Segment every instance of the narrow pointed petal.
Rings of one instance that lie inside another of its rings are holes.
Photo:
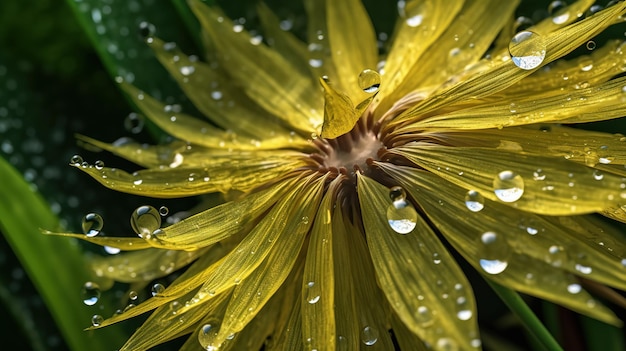
[[[396,314],[393,314],[391,321],[391,325],[395,336],[399,346],[401,350],[427,351],[428,350],[421,339],[414,333],[410,331],[407,327],[399,318]]]
[[[426,144],[413,143],[393,149],[393,153],[404,156],[413,163],[430,171],[444,179],[465,189],[478,191],[487,199],[504,203],[516,208],[536,213],[552,215],[566,215],[581,214],[600,211],[615,205],[624,200],[626,193],[622,187],[622,178],[609,174],[598,179],[594,169],[561,158],[549,157],[527,154],[516,151],[482,148],[437,146]],[[538,171],[546,178],[535,176]]]
[[[303,340],[310,340],[307,346],[312,349],[334,351],[336,344],[335,307],[335,284],[333,250],[332,211],[337,191],[342,179],[337,177],[330,185],[322,201],[315,217],[312,229],[310,233],[302,282],[302,334]]]
[[[274,339],[267,345],[267,350],[270,351],[295,350],[304,350],[304,346],[302,338],[302,332],[301,323],[302,319],[301,314],[301,305],[298,299],[291,309],[291,312],[288,318],[287,322],[283,328],[278,329]],[[297,292],[297,296],[300,297],[300,292]]]
[[[438,140],[455,147],[482,147],[517,150],[532,154],[561,157],[568,160],[594,167],[600,165],[620,165],[614,169],[604,169],[608,172],[622,175],[615,172],[625,169],[621,166],[626,164],[626,139],[622,136],[555,125],[545,126],[534,126],[516,127],[501,129],[489,129],[470,131],[457,131],[435,132],[431,134],[433,140]],[[596,172],[596,177],[603,177],[602,169]]]
[[[76,166],[83,171],[105,186],[115,190],[144,196],[149,193],[151,197],[170,198],[192,196],[214,192],[220,192],[225,193],[232,190],[247,192],[257,187],[281,178],[299,167],[306,165],[306,160],[301,157],[290,157],[286,154],[281,157],[271,157],[266,159],[252,158],[247,162],[224,164],[219,164],[214,168],[209,165],[202,167],[181,167],[161,169],[151,169],[143,170],[130,174],[122,170],[106,167],[99,169],[93,166],[84,167]],[[184,165],[182,154],[179,161]]]
[[[132,251],[150,248],[152,246],[145,240],[138,237],[131,238],[127,237],[111,237],[101,236],[89,237],[84,234],[54,232],[53,232],[45,230],[42,234],[71,237],[93,243],[100,246],[105,246],[119,249],[123,251]]]
[[[360,0],[346,0],[340,1],[326,0],[326,8],[327,34],[332,59],[337,71],[338,76],[329,78],[341,81],[341,90],[347,93],[353,99],[359,101],[363,99],[365,95],[358,82],[359,74],[366,69],[375,69],[378,61],[378,51],[375,32],[367,12]]]
[[[446,86],[434,93],[427,99],[403,113],[392,121],[391,126],[407,121],[433,111],[439,108],[463,101],[469,98],[479,98],[493,94],[505,89],[526,77],[543,65],[558,59],[582,45],[616,21],[617,18],[626,12],[626,4],[618,3],[613,6],[592,16],[550,33],[537,38],[537,45],[545,46],[545,55],[541,64],[532,70],[521,69],[514,64],[512,60],[505,60],[491,61],[487,70],[480,70],[463,79],[459,82],[450,86]]]
[[[320,78],[320,82],[325,92],[324,97],[325,102],[324,111],[324,120],[321,131],[321,137],[332,139],[336,138],[350,131],[357,122],[360,116],[355,109],[352,101],[348,95],[339,92],[329,85],[326,80]]]
[[[407,189],[411,195],[455,249],[461,253],[469,263],[485,276],[513,289],[552,301],[577,311],[612,324],[620,324],[614,314],[585,292],[574,274],[620,287],[624,286],[626,272],[619,268],[620,260],[576,233],[571,233],[559,223],[559,217],[538,216],[528,213],[522,214],[503,205],[486,199],[480,203],[481,209],[477,208],[477,204],[466,204],[467,191],[448,183],[429,173],[405,167],[391,167],[380,164],[382,169]]]
[[[307,27],[308,59],[307,63],[309,64],[311,72],[314,78],[326,76],[331,77],[338,77],[337,70],[332,59],[327,28],[326,5],[325,0],[303,0],[307,14]]]
[[[214,269],[206,278],[205,282],[194,298],[189,301],[181,310],[181,312],[195,308],[230,288],[240,283],[256,270],[271,252],[280,252],[288,247],[291,241],[296,241],[306,233],[312,224],[310,220],[303,220],[317,209],[321,196],[321,188],[324,178],[319,178],[310,182],[303,181],[280,201],[272,209],[259,223],[240,243],[219,262],[214,265]]]
[[[238,33],[233,30],[233,24],[227,19],[219,15],[216,11],[197,0],[192,0],[190,4],[192,9],[211,38],[221,56],[220,63],[239,84],[249,97],[271,114],[289,119],[289,124],[294,128],[309,133],[315,131],[322,121],[319,89],[308,76],[303,76],[298,70],[293,68],[288,58],[283,57],[263,44],[255,45],[251,44],[249,36],[244,32]]]
[[[162,229],[158,236],[158,243],[163,246],[186,250],[209,246],[236,234],[248,232],[277,201],[285,196],[285,192],[292,188],[299,178],[294,178],[274,185],[269,188],[247,196],[240,200],[222,204],[180,221]]]
[[[364,176],[359,176],[357,189],[369,250],[375,267],[378,281],[392,308],[409,329],[426,342],[441,348],[445,345],[452,345],[462,349],[472,349],[471,341],[479,337],[476,321],[476,309],[471,286],[454,260],[425,221],[415,213],[415,218],[411,218],[416,227],[410,233],[403,235],[393,230],[387,220],[387,210],[393,205],[389,199],[389,189]],[[448,299],[441,298],[442,293],[450,294]]]
[[[443,2],[432,0],[423,1],[415,0],[404,1],[405,4],[391,41],[392,45],[385,61],[382,86],[379,98],[387,98],[389,103],[402,97],[401,92],[395,88],[402,83],[410,73],[416,63],[428,50],[439,38],[453,21],[463,6],[464,0],[458,0]]]

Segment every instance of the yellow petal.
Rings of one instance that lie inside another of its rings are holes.
[[[158,244],[164,247],[185,250],[194,249],[211,245],[223,240],[233,235],[247,233],[259,221],[260,217],[280,199],[284,197],[286,191],[291,189],[297,181],[303,181],[297,177],[274,185],[265,190],[245,196],[240,200],[233,201],[214,207],[178,222],[162,229],[158,235]]]
[[[557,95],[545,96],[541,94],[502,100],[489,104],[485,104],[427,117],[412,124],[406,129],[473,129],[498,128],[520,125],[560,122],[565,123],[581,123],[606,120],[621,117],[626,113],[624,102],[626,94],[623,90],[626,83],[626,78],[618,78],[605,83],[599,86],[576,90],[567,90]]]
[[[354,126],[360,117],[360,116],[355,109],[352,101],[349,96],[337,91],[332,87],[328,83],[325,79],[320,78],[320,82],[325,92],[324,120],[321,131],[321,137],[332,139],[336,138],[350,131]]]
[[[445,41],[440,36],[454,20],[461,9],[464,1],[458,0],[443,2],[432,0],[421,1],[415,0],[404,1],[404,7],[394,33],[390,41],[392,44],[384,64],[382,88],[379,98],[387,98],[386,106],[402,97],[402,92],[396,89],[411,72],[416,62],[431,48],[431,52],[437,50],[430,46],[438,40]]]
[[[423,340],[436,347],[442,349],[446,346],[454,346],[460,349],[470,349],[479,337],[476,320],[476,310],[473,293],[470,284],[452,257],[425,221],[416,213],[403,220],[412,223],[414,229],[406,234],[400,234],[391,228],[388,212],[397,210],[389,198],[390,190],[365,176],[359,176],[357,189],[368,246],[376,272],[377,279],[392,308],[409,329]],[[441,294],[447,294],[449,298],[443,299]]]
[[[543,126],[532,126],[506,128],[501,130],[495,129],[489,129],[466,131],[433,132],[430,136],[434,140],[438,140],[452,146],[467,146],[517,150],[532,154],[561,157],[590,166],[607,165],[621,165],[615,169],[606,168],[606,172],[614,173],[625,169],[620,166],[626,164],[626,140],[622,136],[555,125]],[[602,173],[598,171],[596,176],[601,177]]]
[[[240,149],[247,150],[277,148],[283,148],[300,145],[305,145],[305,141],[296,134],[286,136],[284,131],[278,127],[263,123],[259,124],[258,120],[247,120],[241,116],[251,115],[258,116],[253,112],[243,111],[233,106],[247,106],[238,104],[232,106],[215,106],[220,113],[232,118],[225,121],[228,129],[238,131],[242,130],[252,132],[255,138],[245,134],[240,136],[233,132],[220,130],[207,123],[183,113],[172,113],[166,111],[165,105],[139,90],[135,87],[122,82],[121,87],[150,120],[167,133],[187,142],[207,147],[239,150]],[[213,116],[220,116],[216,112]]]
[[[296,302],[291,309],[287,321],[283,327],[276,330],[276,334],[266,346],[268,351],[299,350],[304,350],[304,347],[302,338],[301,317],[301,303]],[[300,292],[298,291],[296,296],[300,297]]]
[[[76,166],[83,171],[105,186],[118,191],[145,196],[164,198],[172,198],[197,195],[214,192],[220,192],[225,193],[232,190],[247,192],[259,186],[278,179],[297,168],[306,165],[306,159],[291,158],[285,155],[286,157],[274,157],[265,159],[253,158],[246,162],[226,164],[217,164],[215,168],[210,165],[203,167],[183,167],[142,170],[131,174],[118,169],[106,167],[99,169],[93,166]],[[180,162],[184,165],[183,156],[179,154]]]
[[[42,234],[70,237],[79,239],[96,244],[97,245],[110,247],[119,249],[123,251],[132,251],[150,248],[152,246],[145,240],[138,237],[131,238],[127,237],[111,237],[101,236],[89,237],[84,234],[67,233],[53,232],[45,230]]]
[[[307,14],[307,21],[308,63],[312,74],[314,78],[326,76],[332,78],[338,78],[337,70],[331,57],[331,53],[329,45],[329,36],[327,30],[326,0],[304,0],[304,4]]]
[[[335,322],[335,287],[333,249],[332,210],[339,185],[343,180],[337,177],[330,185],[318,209],[309,238],[303,277],[302,282],[302,334],[303,340],[311,340],[307,344],[308,348],[312,349],[333,351],[337,342]]]
[[[585,11],[592,5],[594,4],[595,0],[578,0],[572,4],[561,9],[547,18],[546,18],[537,24],[527,29],[539,33],[549,33],[555,30],[566,26],[577,20],[584,15]]]
[[[626,193],[622,187],[622,178],[609,174],[599,177],[594,169],[560,158],[527,154],[517,151],[482,148],[437,146],[417,143],[412,143],[392,150],[393,152],[403,156],[417,165],[464,189],[478,191],[487,199],[504,203],[516,208],[532,212],[553,215],[568,215],[595,212],[608,208],[624,200],[622,196],[626,197]]]
[[[407,190],[446,238],[478,271],[489,278],[513,289],[555,302],[598,319],[614,324],[619,322],[610,310],[601,306],[586,293],[571,273],[590,279],[599,281],[623,288],[626,275],[620,267],[620,261],[583,237],[558,223],[559,217],[539,216],[522,212],[488,200],[481,201],[475,196],[467,198],[468,192],[429,173],[405,167],[390,166],[380,163],[381,168]],[[586,236],[602,236],[601,232],[594,231]],[[587,226],[588,230],[592,230],[593,226]],[[475,202],[468,206],[467,201]]]
[[[271,252],[281,252],[281,248],[285,249],[294,241],[303,240],[303,236],[309,229],[312,223],[308,216],[317,209],[321,196],[321,189],[324,178],[313,180],[318,175],[314,175],[309,178],[311,182],[304,180],[297,184],[295,188],[276,204],[268,214],[259,223],[240,243],[219,262],[214,265],[215,269],[206,277],[205,282],[197,294],[181,309],[181,313],[185,311],[196,307],[224,291],[240,283],[256,270]]]
[[[399,318],[396,314],[393,314],[391,321],[392,328],[401,351],[402,350],[427,351],[427,349],[422,340],[414,333],[410,331],[407,327]]]
[[[308,76],[303,76],[298,70],[293,68],[290,62],[290,58],[285,58],[262,43],[254,46],[250,41],[249,35],[243,31],[239,33],[233,30],[233,24],[227,19],[219,15],[216,11],[197,0],[190,1],[190,6],[200,21],[203,28],[207,31],[221,56],[220,63],[250,98],[267,111],[274,115],[288,119],[289,125],[299,130],[311,133],[315,131],[322,122],[321,103],[321,95],[318,88]]]
[[[378,61],[378,50],[375,32],[367,12],[360,0],[346,0],[340,1],[326,0],[326,16],[328,41],[333,63],[337,70],[337,77],[328,77],[331,79],[340,81],[341,90],[345,92],[356,101],[362,100],[365,95],[358,83],[359,74],[366,69],[375,69]]]
[[[427,99],[405,112],[391,122],[390,125],[395,125],[415,118],[444,106],[450,105],[470,98],[474,99],[490,95],[503,90],[529,75],[538,68],[563,56],[585,43],[614,22],[616,18],[626,12],[626,4],[619,3],[592,16],[550,33],[543,35],[531,43],[543,46],[545,43],[545,57],[540,65],[533,70],[520,69],[510,59],[493,61],[483,64],[490,68],[486,71],[480,70],[457,83],[443,88],[433,94]]]

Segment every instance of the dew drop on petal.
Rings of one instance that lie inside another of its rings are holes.
[[[97,160],[94,162],[94,166],[96,170],[102,170],[104,167],[105,166],[103,161],[101,160]]]
[[[365,69],[359,74],[358,81],[359,86],[364,92],[369,93],[373,93],[377,92],[380,86],[381,80],[379,73],[373,70],[369,69]]]
[[[478,191],[474,190],[469,190],[465,196],[465,204],[468,209],[473,212],[477,212],[481,211],[484,207],[484,198]]]
[[[82,294],[83,302],[86,305],[91,306],[95,305],[98,301],[101,295],[99,285],[93,282],[86,282],[83,286],[82,290]]]
[[[137,235],[143,238],[149,238],[154,231],[160,228],[161,224],[161,217],[159,211],[151,206],[145,205],[139,207],[132,213],[130,222],[133,229]]]
[[[70,165],[76,166],[80,166],[83,162],[83,158],[79,155],[73,155],[70,160]]]
[[[418,27],[423,21],[423,15],[419,14],[418,14],[416,15],[415,15],[406,19],[406,24],[410,27]]]
[[[581,292],[582,290],[582,288],[580,284],[574,283],[573,284],[569,284],[567,287],[567,291],[572,294],[577,294]]]
[[[407,234],[413,231],[417,224],[417,220],[418,214],[412,205],[405,200],[398,200],[390,204],[387,210],[387,217],[390,227],[396,232],[400,234]]]
[[[524,182],[522,177],[514,172],[509,170],[500,172],[494,179],[493,186],[495,195],[503,202],[514,202],[520,199],[524,192]]]
[[[433,318],[433,314],[431,310],[427,307],[425,306],[422,306],[418,307],[417,312],[415,316],[418,322],[422,327],[426,327],[430,325],[434,322]]]
[[[361,339],[364,344],[368,346],[371,346],[375,344],[378,340],[378,331],[374,328],[369,326],[365,326],[361,331]]]
[[[83,218],[82,225],[83,233],[88,237],[94,237],[98,235],[101,231],[103,227],[103,221],[102,217],[98,214],[94,213],[89,213]]]
[[[523,31],[516,34],[511,40],[509,44],[509,53],[514,64],[521,69],[530,70],[537,68],[543,63],[546,53],[546,45],[543,37],[531,31]]]
[[[457,312],[457,318],[464,321],[469,320],[472,316],[473,314],[471,310],[465,309]]]
[[[498,274],[503,272],[508,266],[508,260],[511,249],[503,236],[493,232],[486,232],[481,235],[479,243],[479,264],[484,271],[489,274]]]
[[[165,206],[161,206],[159,209],[159,214],[162,216],[167,216],[169,212],[169,209]]]
[[[570,19],[570,15],[567,8],[567,4],[563,1],[556,0],[558,1],[553,1],[549,4],[548,8],[548,12],[552,17],[552,22],[558,25],[566,23]]]
[[[184,66],[180,67],[180,73],[185,76],[189,76],[195,72],[195,67],[190,65],[186,66]]]
[[[143,129],[144,125],[144,120],[142,116],[136,113],[131,113],[125,118],[124,123],[124,128],[129,132],[136,134],[140,133]]]
[[[600,171],[598,170],[594,170],[593,175],[594,179],[597,180],[602,180],[604,178],[604,174]]]
[[[164,292],[165,291],[165,287],[164,285],[159,283],[155,283],[152,287],[151,290],[152,296],[155,296]]]
[[[97,314],[92,316],[91,321],[92,326],[97,327],[101,325],[104,320],[104,319],[101,315],[97,315]]]
[[[453,339],[445,337],[438,339],[436,343],[436,348],[437,350],[448,351],[457,351],[458,347],[456,343]]]

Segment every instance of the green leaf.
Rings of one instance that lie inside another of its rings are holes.
[[[587,345],[586,349],[596,351],[619,351],[626,350],[626,345],[624,333],[622,329],[601,322],[585,316],[581,316],[581,322]]]
[[[513,290],[507,288],[492,281],[486,280],[491,287],[501,299],[520,320],[524,326],[547,350],[554,351],[562,351],[562,348],[538,318],[523,300],[519,294]]]
[[[51,212],[48,205],[41,198],[4,159],[0,158],[0,214],[0,229],[11,246],[43,298],[55,319],[67,342],[73,350],[84,350],[87,345],[90,350],[111,351],[111,345],[122,345],[126,336],[118,328],[110,328],[95,333],[82,331],[90,324],[92,315],[106,313],[94,306],[85,306],[82,302],[81,290],[84,283],[90,280],[90,274],[79,247],[72,242],[61,238],[51,237],[41,234],[41,228],[56,229],[59,221]],[[104,305],[112,308],[111,303]]]

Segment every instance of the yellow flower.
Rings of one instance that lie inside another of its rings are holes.
[[[626,114],[626,56],[623,42],[610,42],[590,54],[567,60],[561,58],[613,24],[623,21],[626,3],[620,2],[597,13],[582,16],[593,1],[580,1],[516,34],[515,1],[401,1],[401,14],[387,54],[380,58],[375,33],[365,9],[358,0],[305,1],[309,17],[307,45],[279,27],[279,20],[263,5],[259,9],[265,37],[252,35],[214,9],[194,0],[189,3],[201,24],[208,55],[205,63],[186,56],[173,45],[152,37],[146,41],[208,122],[181,112],[118,80],[144,114],[177,141],[165,145],[107,144],[82,136],[83,141],[112,152],[146,168],[133,174],[100,165],[75,165],[109,188],[142,196],[173,198],[220,192],[225,202],[168,226],[162,226],[158,210],[144,205],[130,219],[139,237],[125,238],[73,235],[92,242],[131,252],[93,261],[98,276],[128,283],[149,282],[190,264],[189,268],[165,289],[158,287],[155,297],[98,324],[104,326],[156,309],[121,350],[143,350],[183,335],[192,334],[182,349],[258,350],[268,340],[265,350],[356,350],[364,344],[392,350],[391,329],[400,349],[468,350],[481,348],[475,301],[471,286],[442,239],[487,279],[618,326],[618,318],[585,290],[579,277],[622,289],[626,288],[626,253],[622,235],[594,213],[626,223],[626,137],[563,126],[621,117]]]

